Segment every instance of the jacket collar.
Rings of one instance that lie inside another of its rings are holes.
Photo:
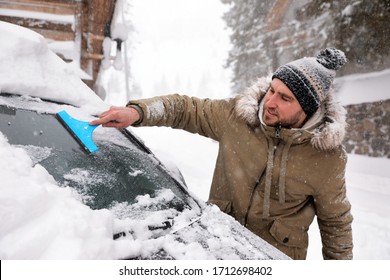
[[[333,150],[341,145],[345,136],[346,124],[346,111],[336,99],[334,90],[332,89],[323,102],[318,112],[310,118],[303,128],[299,129],[290,129],[282,128],[280,132],[282,139],[290,137],[299,132],[301,136],[295,138],[294,142],[305,142],[310,140],[312,146],[320,150],[327,151]],[[236,96],[235,111],[238,117],[246,121],[249,126],[253,128],[263,126],[265,133],[276,135],[276,128],[267,126],[261,123],[259,116],[260,110],[260,105],[270,85],[271,76],[261,78],[255,83],[241,94]]]

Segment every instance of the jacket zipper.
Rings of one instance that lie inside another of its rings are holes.
[[[275,138],[280,139],[281,135],[281,126],[282,125],[278,124],[275,129]]]
[[[266,169],[265,169],[260,176],[256,181],[250,195],[249,201],[244,218],[243,224],[246,228],[247,227],[248,217],[249,213],[253,200],[254,193],[256,189],[260,183],[261,180],[264,179]],[[281,136],[281,124],[278,124],[275,129],[275,138],[279,140],[280,140]],[[278,140],[277,142],[279,142]]]

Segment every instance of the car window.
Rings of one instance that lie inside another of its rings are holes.
[[[156,210],[174,207],[175,209],[180,211],[185,208],[190,208],[188,201],[189,197],[183,187],[169,175],[161,164],[153,155],[142,149],[137,144],[126,137],[120,130],[103,128],[95,130],[93,138],[100,150],[92,154],[87,154],[84,150],[56,118],[54,114],[44,114],[24,109],[17,109],[10,106],[0,105],[0,131],[7,137],[10,144],[22,146],[29,154],[34,163],[39,163],[50,173],[61,186],[74,188],[80,195],[85,203],[93,209],[108,208],[123,202],[130,204],[135,203],[137,196],[148,195],[152,198],[167,189],[173,192],[173,199],[158,205]]]

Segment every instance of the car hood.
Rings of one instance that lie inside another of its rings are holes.
[[[287,260],[291,259],[283,253],[243,227],[233,218],[220,211],[216,206],[208,205],[202,210],[202,215],[196,221],[155,240],[148,240],[147,243],[153,243],[157,246],[142,245],[153,249],[151,256],[156,259],[159,255],[162,258],[201,260],[211,259],[222,260]]]

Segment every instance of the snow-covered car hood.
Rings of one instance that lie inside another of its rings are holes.
[[[149,228],[153,219],[156,225],[168,216],[170,211],[160,211],[146,219],[135,219],[134,216],[125,218],[128,208],[117,206],[112,209],[93,210],[81,203],[79,197],[69,188],[61,188],[40,164],[34,165],[24,149],[10,146],[2,134],[0,134],[0,172],[2,179],[0,198],[0,215],[2,222],[0,233],[0,259],[153,259],[157,258],[192,259],[289,259],[285,255],[244,228],[231,217],[224,214],[215,206],[204,204],[201,216],[189,210],[178,215],[172,228],[164,235],[164,229],[156,230]],[[150,197],[144,196],[131,208],[144,208],[152,202]],[[162,194],[158,199],[166,199],[170,194]],[[115,234],[119,235],[117,239],[112,239]]]

